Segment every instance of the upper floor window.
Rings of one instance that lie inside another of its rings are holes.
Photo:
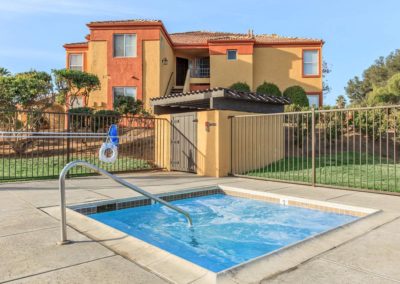
[[[193,78],[209,78],[210,76],[210,58],[208,57],[203,57],[201,58],[196,58],[192,60],[189,62],[190,72],[190,76]]]
[[[134,34],[115,34],[114,37],[114,41],[113,50],[114,57],[136,57],[136,35]]]
[[[227,50],[227,59],[230,60],[237,60],[237,50]]]
[[[319,57],[319,50],[303,50],[303,76],[320,76],[320,71],[319,64],[320,66]]]
[[[74,70],[83,71],[83,55],[81,54],[70,54],[69,57],[69,69]]]
[[[135,87],[114,87],[113,89],[113,93],[114,97],[117,96],[128,96],[132,97],[136,99],[137,88]]]

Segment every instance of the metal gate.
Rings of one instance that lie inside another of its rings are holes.
[[[172,115],[171,120],[172,125],[171,130],[171,170],[190,172],[196,173],[196,154],[197,132],[197,113],[185,113],[183,114],[176,114]]]

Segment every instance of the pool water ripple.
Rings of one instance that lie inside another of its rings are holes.
[[[277,204],[219,194],[208,196],[184,199],[171,202],[175,205],[189,212],[193,219],[193,228],[188,227],[185,219],[180,215],[166,207],[159,204],[131,208],[88,215],[92,218],[174,254],[188,260],[214,272],[218,272],[254,258],[276,250],[328,230],[355,220],[357,217]]]

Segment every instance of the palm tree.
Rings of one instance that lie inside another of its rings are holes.
[[[2,67],[0,67],[0,76],[9,76],[11,74],[6,68]]]
[[[346,99],[343,95],[339,95],[341,96],[338,96],[336,100],[336,104],[337,108],[341,109],[344,108],[345,108],[346,104]]]

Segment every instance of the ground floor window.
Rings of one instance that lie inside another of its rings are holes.
[[[137,89],[138,88],[130,86],[132,87],[114,87],[113,90],[113,96],[127,96],[132,97],[136,99],[137,93]]]
[[[70,102],[70,106],[71,108],[75,108],[84,107],[84,98],[82,97],[75,97],[73,100],[71,97]]]
[[[319,102],[320,104],[319,100],[320,98],[319,94],[308,94],[307,96],[309,101],[309,105],[312,106],[319,107]]]

